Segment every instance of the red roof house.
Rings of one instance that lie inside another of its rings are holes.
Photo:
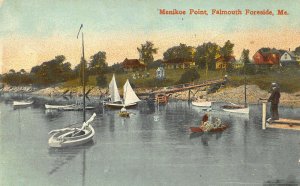
[[[280,60],[280,55],[279,51],[278,51],[274,49],[262,48],[255,53],[253,57],[254,64],[261,65],[278,65]]]

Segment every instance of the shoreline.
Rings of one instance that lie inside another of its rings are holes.
[[[237,104],[244,104],[244,85],[236,87],[225,86],[214,93],[206,94],[206,90],[202,88],[191,90],[191,100],[206,99],[207,101],[220,102],[229,102]],[[63,96],[61,95],[69,96],[71,91],[72,96],[82,96],[82,87],[63,88],[59,87],[51,87],[40,89],[32,88],[28,86],[26,87],[10,87],[8,86],[3,88],[2,93],[28,94],[39,97],[42,96],[48,97]],[[267,98],[271,95],[266,91],[262,90],[256,85],[247,85],[247,104],[255,104],[259,103],[259,98]],[[300,107],[300,92],[290,93],[281,92],[281,96],[279,105],[287,106]],[[108,91],[107,88],[100,88],[87,86],[86,90],[90,90],[89,96],[99,98],[106,95]],[[170,98],[174,99],[183,100],[188,100],[189,91],[183,91],[171,95]],[[151,92],[155,88],[137,88],[135,90],[137,94],[143,94]],[[70,90],[67,93],[63,94],[66,90]],[[119,90],[120,94],[123,91]]]

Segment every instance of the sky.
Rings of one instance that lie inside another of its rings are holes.
[[[238,60],[243,49],[249,49],[252,56],[260,47],[273,47],[288,50],[293,50],[300,45],[300,0],[121,0],[42,0],[28,0],[24,1],[18,0],[0,0],[0,73],[5,73],[10,69],[30,71],[31,67],[52,59],[57,55],[65,55],[68,61],[74,66],[79,63],[81,52],[81,38],[76,38],[80,25],[83,24],[86,59],[99,51],[106,51],[108,65],[118,62],[122,62],[126,58],[139,58],[137,47],[148,41],[152,41],[155,47],[159,48],[158,53],[154,56],[156,60],[162,58],[165,51],[170,47],[184,43],[195,47],[206,42],[215,42],[222,46],[228,39],[235,44],[234,54]],[[254,16],[210,15],[206,16],[194,15],[159,15],[159,9],[174,10],[172,9],[183,10],[196,9],[207,10],[209,14],[212,9],[234,10],[239,9],[262,10],[267,9],[271,10],[276,14],[278,9],[288,10],[289,16]]]

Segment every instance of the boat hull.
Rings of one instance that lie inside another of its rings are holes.
[[[33,104],[33,101],[13,101],[13,106],[28,106]]]
[[[212,103],[212,102],[207,101],[199,102],[194,102],[193,100],[192,104],[193,106],[202,107],[211,107]]]
[[[90,125],[87,127],[88,128],[83,130],[84,134],[78,136],[70,137],[69,137],[71,133],[75,132],[74,131],[70,129],[65,131],[59,132],[56,133],[51,136],[48,141],[49,146],[55,148],[64,148],[71,147],[75,146],[82,145],[91,141],[92,140],[95,133],[95,132],[92,126]]]
[[[71,104],[73,105],[51,105],[45,104],[45,108],[48,109],[62,109],[72,107],[76,105]]]
[[[117,108],[115,109],[119,108],[123,108],[124,106],[124,104],[118,103],[104,103],[104,106],[106,107],[113,108]],[[137,106],[137,103],[132,103],[125,105],[125,109],[126,108]]]
[[[201,132],[199,133],[204,132],[219,132],[223,131],[228,128],[228,125],[223,125],[220,127],[211,129],[210,131],[205,131],[200,127],[190,127],[190,132],[193,133],[197,133]]]
[[[233,109],[226,108],[228,109],[223,108],[223,111],[228,112],[234,113],[249,114],[249,107],[245,108],[231,108]]]

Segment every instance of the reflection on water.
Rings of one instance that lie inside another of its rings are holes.
[[[300,169],[298,161],[300,157],[299,132],[271,129],[261,130],[260,105],[251,105],[250,110],[250,116],[227,113],[220,110],[217,103],[211,111],[204,111],[200,108],[194,107],[183,101],[178,101],[159,106],[143,102],[135,109],[128,109],[132,113],[129,118],[122,118],[118,116],[119,110],[111,110],[100,107],[96,110],[97,116],[92,124],[96,132],[93,142],[82,146],[64,149],[53,149],[48,147],[48,132],[54,129],[62,128],[76,123],[80,126],[82,119],[82,113],[75,111],[64,112],[58,111],[45,111],[42,105],[34,105],[33,107],[14,110],[10,102],[0,102],[1,115],[0,134],[0,149],[1,170],[0,179],[2,185],[152,185],[237,185],[242,184],[255,185],[285,183],[298,183],[300,179]],[[192,126],[198,126],[202,117],[206,112],[213,118],[219,118],[231,127],[220,133],[200,133],[190,134],[188,129]],[[281,114],[297,118],[300,110],[289,108],[280,108]],[[94,111],[87,111],[87,119],[91,116]]]

